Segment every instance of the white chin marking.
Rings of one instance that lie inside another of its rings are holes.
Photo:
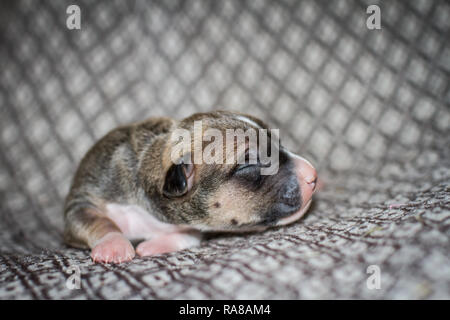
[[[301,209],[292,215],[282,219],[278,221],[276,225],[278,226],[285,225],[289,224],[299,219],[304,215],[311,205],[312,200],[311,198],[303,209]]]

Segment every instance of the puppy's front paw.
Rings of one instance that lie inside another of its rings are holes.
[[[135,252],[133,247],[129,240],[125,238],[122,234],[118,233],[109,233],[100,240],[94,247],[91,252],[91,257],[94,262],[107,263],[120,263],[132,260],[135,256]]]
[[[172,252],[180,250],[199,245],[201,240],[201,236],[196,234],[190,234],[174,233],[155,238],[150,240],[145,241],[139,244],[136,249],[136,253],[140,256],[148,256],[155,255]]]

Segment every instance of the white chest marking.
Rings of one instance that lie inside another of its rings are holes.
[[[136,205],[124,205],[111,203],[106,205],[106,214],[120,229],[127,238],[132,239],[144,238],[149,239],[160,236],[165,234],[181,232],[189,230],[191,228],[184,226],[179,226],[163,222],[158,219],[141,207]]]

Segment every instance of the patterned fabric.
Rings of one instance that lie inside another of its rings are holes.
[[[449,1],[256,1],[2,1],[0,11],[0,287],[0,299],[224,299],[373,298],[450,299],[450,23]],[[168,115],[179,119],[195,112],[222,108],[248,112],[280,128],[282,143],[313,162],[326,186],[317,194],[307,217],[292,225],[258,234],[238,235],[214,235],[199,248],[153,257],[141,258],[117,266],[92,264],[88,251],[67,248],[62,242],[62,205],[79,160],[94,142],[115,126],[151,116]],[[81,7],[81,30],[66,29],[66,6],[75,3]],[[381,30],[368,30],[366,8],[373,3],[381,7]],[[66,286],[71,266],[81,272],[81,288],[71,290]],[[380,276],[380,289],[370,289],[366,282],[372,275],[370,266],[376,266]]]

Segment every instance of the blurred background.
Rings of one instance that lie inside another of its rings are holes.
[[[282,142],[289,148],[310,160],[328,181],[345,181],[347,176],[368,177],[402,176],[411,168],[426,175],[437,163],[444,171],[449,168],[450,88],[450,5],[448,1],[380,1],[374,0],[298,1],[293,0],[273,1],[42,1],[1,1],[0,8],[0,195],[1,250],[24,252],[61,246],[62,205],[78,162],[94,142],[116,126],[149,117],[164,115],[180,119],[195,112],[223,109],[242,111],[261,118],[280,130]],[[375,3],[381,7],[381,30],[368,30],[366,7]],[[81,10],[81,30],[68,30],[66,9],[71,4],[78,4]],[[383,190],[381,184],[372,191]]]

